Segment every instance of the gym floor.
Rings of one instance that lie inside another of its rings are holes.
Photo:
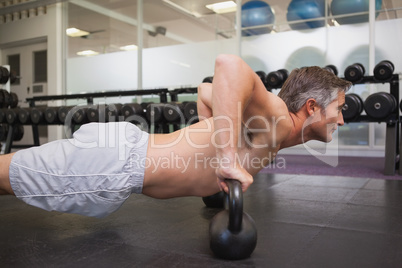
[[[201,199],[193,197],[164,200],[158,200],[139,195],[132,195],[119,211],[103,219],[91,218],[77,215],[48,212],[26,205],[12,196],[1,196],[0,216],[0,267],[7,267],[278,267],[400,267],[402,260],[402,181],[348,177],[303,175],[273,174],[260,173],[255,178],[255,182],[244,196],[244,210],[254,218],[258,231],[258,241],[256,249],[250,258],[239,261],[226,261],[215,258],[209,250],[208,237],[209,220],[220,210],[205,207]]]

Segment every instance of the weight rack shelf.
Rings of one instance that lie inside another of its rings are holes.
[[[395,175],[396,171],[396,166],[398,163],[399,169],[399,175],[402,175],[402,164],[399,158],[399,155],[402,150],[402,134],[401,136],[402,122],[399,113],[399,106],[394,112],[387,117],[383,119],[373,119],[368,116],[364,115],[360,115],[352,120],[344,123],[374,122],[381,123],[383,122],[386,123],[385,154],[384,165],[384,175]],[[383,81],[377,79],[373,76],[366,76],[362,77],[359,81],[351,82],[354,84],[383,84],[388,83],[390,86],[390,94],[394,96],[399,103],[399,75],[394,73],[389,80]]]
[[[152,89],[146,90],[142,89],[140,90],[118,91],[98,92],[94,93],[74,94],[55,95],[43,96],[37,96],[30,98],[25,99],[29,104],[30,107],[35,107],[36,102],[49,101],[59,100],[78,99],[86,99],[88,105],[93,104],[93,100],[96,98],[114,97],[127,96],[136,96],[155,95],[159,95],[161,103],[167,103],[168,88],[161,88],[159,89]],[[15,129],[16,129],[14,125],[9,125],[9,128],[5,144],[5,152],[6,154],[11,152],[11,148],[26,148],[40,145],[39,138],[38,125],[32,124],[33,141],[32,145],[13,145],[13,137]]]

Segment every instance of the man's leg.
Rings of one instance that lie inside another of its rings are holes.
[[[10,184],[9,175],[9,168],[10,164],[13,154],[8,154],[4,155],[1,155],[0,158],[0,194],[3,195],[10,194],[14,194]]]

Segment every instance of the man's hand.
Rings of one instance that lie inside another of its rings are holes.
[[[221,167],[217,169],[216,170],[216,174],[218,179],[218,183],[219,187],[227,193],[229,192],[228,186],[225,181],[227,179],[233,179],[237,180],[241,183],[242,187],[242,190],[244,193],[253,182],[253,177],[243,168],[239,166],[237,167]]]

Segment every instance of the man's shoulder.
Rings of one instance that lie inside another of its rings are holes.
[[[288,108],[284,101],[281,98],[274,94],[270,94],[270,95],[272,106],[271,110],[273,118],[275,118],[275,126],[278,136],[283,138],[287,137],[290,133],[292,129],[293,125],[292,119],[291,119]]]

